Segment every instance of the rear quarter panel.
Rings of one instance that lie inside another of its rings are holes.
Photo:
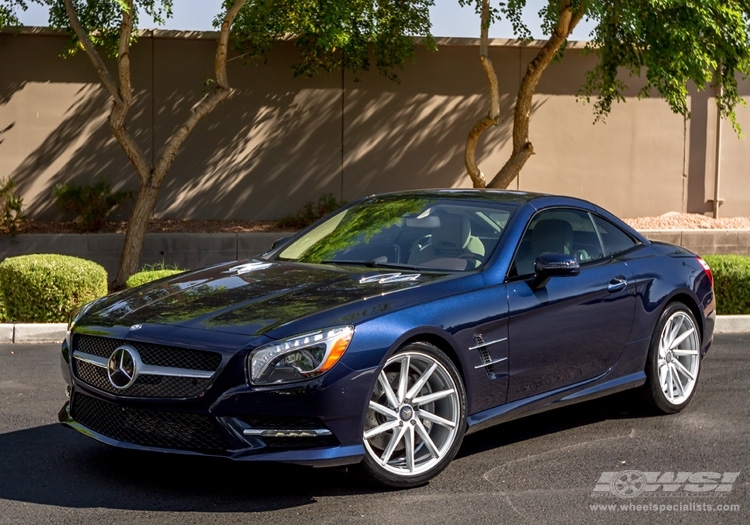
[[[696,255],[682,248],[664,243],[653,243],[630,252],[623,257],[635,275],[637,286],[636,293],[637,297],[632,340],[650,338],[661,313],[668,304],[675,301],[683,302],[693,311],[702,333],[702,355],[707,351],[712,341],[716,311],[716,307],[712,284],[698,260]]]

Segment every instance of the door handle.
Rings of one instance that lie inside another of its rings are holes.
[[[627,280],[622,276],[617,276],[610,281],[607,287],[609,293],[617,292],[624,289],[627,285]]]

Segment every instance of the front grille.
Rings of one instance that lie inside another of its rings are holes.
[[[124,407],[76,392],[71,399],[71,417],[80,424],[98,433],[115,440],[142,446],[203,452],[208,453],[224,453],[228,447],[214,419],[208,416],[158,411],[149,409]]]
[[[105,368],[74,358],[74,374],[80,380],[102,391],[120,396],[166,398],[185,398],[197,396],[207,388],[211,379],[176,376],[152,375],[140,375],[132,386],[125,390],[116,389],[111,385]],[[222,355],[216,352],[203,351],[139,342],[126,342],[137,350],[144,364],[149,365],[189,370],[216,371],[221,363]],[[126,344],[123,340],[76,334],[73,340],[73,350],[108,359],[114,350],[121,345]]]
[[[79,379],[99,389],[112,394],[137,397],[172,398],[183,398],[196,396],[203,392],[211,379],[168,376],[140,375],[131,387],[123,391],[114,388],[109,381],[106,369],[87,362],[76,360],[76,374]]]
[[[117,347],[124,344],[132,346],[138,351],[144,364],[158,366],[211,371],[215,371],[220,365],[222,357],[221,353],[204,351],[139,342],[135,342],[85,335],[76,334],[73,341],[73,349],[97,356],[108,358]]]

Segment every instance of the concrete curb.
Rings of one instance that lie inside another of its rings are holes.
[[[725,334],[750,333],[750,315],[723,315],[717,317],[715,329],[715,334]]]
[[[58,343],[62,342],[66,335],[67,327],[67,323],[52,323],[46,324],[38,323],[17,323],[15,324],[0,324],[0,343],[5,344],[9,343],[24,344],[49,343]]]
[[[45,324],[18,324],[0,324],[0,344],[7,344],[11,343],[20,344],[50,343],[61,342],[65,338],[67,326],[65,323]],[[727,334],[750,333],[750,315],[723,315],[717,317],[714,334]]]

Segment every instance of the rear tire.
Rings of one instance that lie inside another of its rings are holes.
[[[398,488],[406,488],[424,484],[445,469],[456,454],[461,444],[466,429],[466,398],[465,389],[459,373],[452,361],[438,348],[428,343],[418,342],[405,346],[388,359],[378,378],[366,410],[363,440],[366,452],[361,467],[366,477],[380,484]]]
[[[650,406],[659,412],[669,414],[681,411],[690,401],[695,392],[700,370],[701,335],[693,313],[683,303],[673,303],[668,305],[662,313],[656,326],[650,346],[646,367],[647,383],[643,386],[646,400]]]

